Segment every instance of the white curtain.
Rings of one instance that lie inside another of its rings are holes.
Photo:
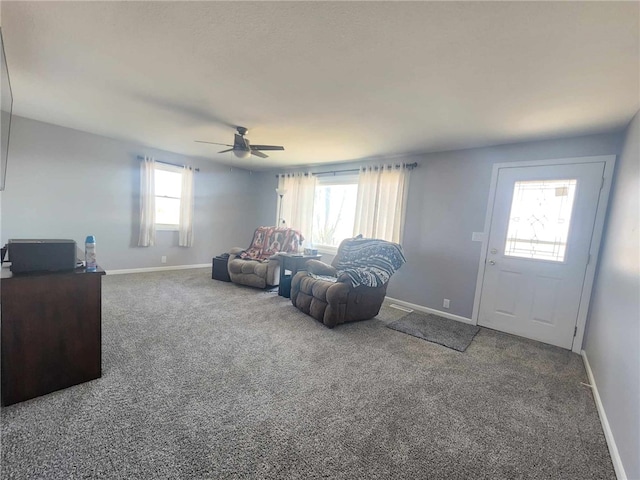
[[[180,208],[179,227],[179,246],[185,247],[189,247],[193,246],[193,228],[194,206],[194,173],[192,167],[185,166],[182,173],[182,184]]]
[[[146,247],[154,245],[155,241],[155,160],[151,157],[145,157],[141,163],[140,180],[140,228],[138,246]]]
[[[354,226],[354,236],[360,234],[367,238],[378,238],[402,244],[402,236],[404,228],[409,172],[409,168],[403,165],[382,165],[384,166],[362,168],[359,174],[355,221]]]
[[[287,191],[282,198],[282,220],[278,219],[277,224],[283,220],[286,226],[300,231],[305,238],[305,245],[311,240],[312,221],[316,179],[312,174],[297,173],[293,174],[283,174],[279,176],[278,187]],[[283,226],[281,222],[278,226]],[[281,206],[278,203],[277,208]],[[278,212],[275,213],[277,218]]]

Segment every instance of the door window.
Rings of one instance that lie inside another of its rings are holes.
[[[506,256],[561,262],[565,259],[567,242],[570,228],[571,218],[577,183],[577,179],[565,179],[563,180],[550,180],[516,181],[514,186],[512,203],[509,217],[505,251]]]

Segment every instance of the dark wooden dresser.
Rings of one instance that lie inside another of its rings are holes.
[[[101,377],[101,280],[104,270],[98,267],[97,272],[87,272],[83,267],[72,271],[48,273],[12,274],[5,265],[2,269],[0,284],[1,330],[1,389],[2,405],[6,406]]]

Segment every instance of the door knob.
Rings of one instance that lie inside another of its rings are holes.
[[[492,260],[490,261],[489,262],[490,265],[495,265],[496,263],[496,262]]]

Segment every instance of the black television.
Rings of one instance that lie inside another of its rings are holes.
[[[0,27],[0,50],[1,62],[0,85],[0,165],[0,191],[5,189],[9,145],[13,98],[11,88],[9,74],[6,59],[2,34],[2,30]]]

